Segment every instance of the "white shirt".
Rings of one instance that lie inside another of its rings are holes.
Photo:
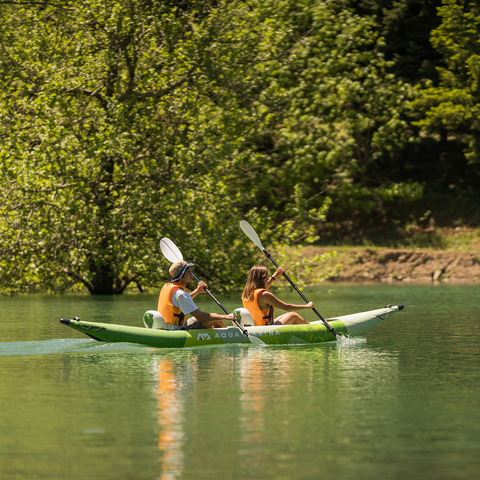
[[[185,315],[189,314],[198,309],[189,293],[182,289],[177,289],[172,295],[171,300],[173,305],[179,308]]]

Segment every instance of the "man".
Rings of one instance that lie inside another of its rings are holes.
[[[172,277],[170,281],[164,285],[160,293],[157,310],[162,314],[167,324],[173,329],[183,329],[224,328],[226,326],[223,320],[234,320],[234,314],[225,315],[221,314],[203,312],[193,303],[193,298],[200,293],[206,293],[207,283],[200,281],[197,288],[190,293],[187,288],[191,286],[193,278],[193,274],[191,268],[195,265],[184,261],[180,261],[175,263],[170,267],[169,272]],[[195,319],[194,323],[187,324],[186,317],[190,313]]]

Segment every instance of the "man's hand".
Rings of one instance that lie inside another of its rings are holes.
[[[196,289],[191,292],[191,297],[194,298],[197,294],[202,293],[206,293],[205,289],[209,288],[208,287],[206,283],[202,281],[199,281]]]

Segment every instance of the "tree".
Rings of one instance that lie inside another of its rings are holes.
[[[441,4],[441,0],[425,0],[421,2],[414,0],[351,0],[346,3],[354,8],[356,12],[362,16],[373,16],[375,20],[374,28],[386,39],[383,49],[386,59],[393,61],[389,70],[405,81],[414,84],[425,79],[436,79],[436,72],[435,68],[441,60],[439,53],[434,49],[430,42],[430,32],[439,25],[440,21],[437,15],[437,9]]]
[[[397,153],[411,135],[403,111],[412,89],[394,76],[383,52],[385,46],[371,18],[363,18],[337,0],[306,0],[153,2],[148,0],[123,0],[106,5],[98,0],[39,4],[2,3],[0,35],[0,139],[0,280],[9,290],[86,288],[92,293],[120,293],[135,282],[141,288],[158,283],[159,239],[166,234],[200,267],[203,278],[222,280],[221,287],[230,288],[243,282],[245,274],[237,265],[251,263],[252,248],[238,230],[239,217],[262,225],[271,245],[313,240],[322,222],[355,218],[358,224],[370,219],[387,219],[387,206],[422,196],[418,184],[385,176],[399,163]]]
[[[158,241],[164,233],[184,239],[193,259],[203,241],[195,237],[200,230],[211,242],[211,250],[221,241],[228,244],[233,234],[231,227],[217,236],[212,232],[231,221],[236,204],[209,174],[218,154],[227,152],[229,141],[216,142],[225,138],[217,123],[208,119],[218,113],[221,98],[227,98],[226,87],[216,93],[210,84],[211,76],[226,57],[207,58],[205,54],[230,25],[243,28],[246,18],[236,19],[237,10],[216,8],[217,2],[191,2],[184,4],[130,0],[108,4],[94,0],[53,4],[3,5],[1,68],[2,91],[0,100],[2,123],[0,158],[2,166],[1,251],[0,276],[12,291],[35,287],[58,290],[82,285],[95,294],[121,293],[134,281],[140,286],[158,281]],[[230,67],[241,73],[243,59],[230,54]],[[217,254],[211,269],[222,259]]]
[[[250,208],[260,205],[268,205],[282,217],[297,218],[297,224],[308,224],[320,228],[326,217],[334,223],[353,217],[362,222],[369,218],[386,217],[384,202],[397,203],[410,194],[408,201],[422,194],[418,185],[398,185],[384,173],[396,159],[395,154],[408,139],[410,132],[405,117],[405,103],[411,94],[411,87],[388,72],[389,64],[382,53],[383,45],[371,19],[358,16],[339,1],[261,2],[260,15],[270,19],[270,24],[276,33],[274,44],[277,54],[256,67],[267,72],[270,82],[263,91],[255,113],[265,119],[250,130],[245,143],[251,147],[240,165],[244,172],[243,181],[255,187],[256,196],[245,204]]]
[[[465,154],[470,163],[478,164],[480,160],[480,58],[478,46],[478,40],[480,36],[480,8],[476,2],[468,2],[449,0],[444,0],[438,14],[442,19],[440,26],[432,32],[432,44],[442,55],[446,67],[438,67],[439,77],[438,86],[429,81],[420,89],[422,97],[412,104],[414,110],[418,109],[422,116],[416,123],[419,127],[424,128],[427,132],[437,134],[444,138],[450,135],[454,136],[465,144]]]

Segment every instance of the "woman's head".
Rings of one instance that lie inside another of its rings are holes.
[[[260,288],[266,288],[267,282],[269,277],[267,268],[263,266],[255,266],[250,269],[245,287],[242,296],[244,298],[247,300],[252,300],[254,290]]]

